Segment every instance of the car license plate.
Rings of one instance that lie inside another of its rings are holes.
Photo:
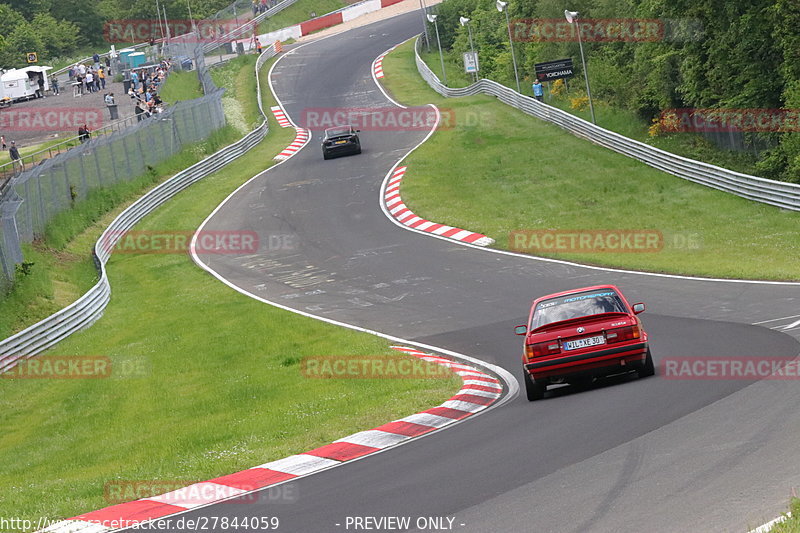
[[[335,144],[345,144],[349,141],[345,140],[338,140],[340,141],[335,141],[334,145]]]
[[[564,342],[564,350],[571,350],[589,347],[606,343],[604,337],[601,335],[597,336],[591,337]]]

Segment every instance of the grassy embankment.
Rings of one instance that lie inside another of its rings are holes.
[[[408,158],[409,170],[403,182],[403,200],[414,212],[427,219],[483,233],[497,240],[496,247],[508,249],[516,246],[509,236],[516,230],[655,230],[664,234],[664,247],[660,251],[639,253],[584,252],[580,253],[545,253],[528,239],[521,243],[529,253],[585,263],[649,271],[703,276],[781,280],[800,280],[800,213],[785,211],[704,187],[656,170],[641,163],[578,138],[561,129],[506,106],[490,96],[445,99],[430,89],[418,74],[414,61],[413,45],[410,41],[384,59],[385,84],[399,102],[409,105],[432,103],[455,112],[455,127],[442,129]],[[431,68],[439,72],[438,55]]]

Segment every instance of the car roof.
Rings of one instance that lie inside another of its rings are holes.
[[[622,293],[616,285],[607,284],[605,285],[599,285],[591,286],[569,290],[551,294],[543,296],[537,298],[533,301],[533,305],[535,305],[541,301],[562,296],[588,291],[606,289],[611,289],[615,291],[621,295]]]

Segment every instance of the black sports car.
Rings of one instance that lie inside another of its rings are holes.
[[[339,126],[326,129],[324,138],[322,142],[322,148],[323,156],[326,160],[339,155],[354,154],[361,154],[361,148],[360,141],[357,134],[360,130],[355,129],[349,125],[347,126]]]

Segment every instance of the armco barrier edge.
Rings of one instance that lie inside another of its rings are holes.
[[[265,61],[277,54],[273,44],[259,56],[255,68],[260,109],[263,120],[259,126],[235,143],[226,147],[179,173],[150,191],[116,217],[95,243],[94,252],[100,275],[99,282],[80,298],[69,306],[26,329],[0,342],[0,374],[11,368],[21,359],[27,359],[49,348],[73,333],[87,327],[100,318],[110,299],[111,288],[107,276],[105,265],[109,258],[113,247],[123,235],[148,214],[190,185],[215,172],[242,155],[263,139],[268,132],[268,122],[260,99],[261,89],[258,73]]]
[[[673,154],[602,128],[568,113],[521,94],[492,80],[482,79],[468,87],[455,89],[445,86],[421,58],[419,54],[419,37],[415,45],[415,57],[418,70],[423,79],[438,93],[446,97],[469,96],[482,93],[495,96],[504,103],[535,117],[555,124],[580,137],[642,162],[657,169],[694,182],[751,200],[794,211],[800,211],[800,185],[776,181],[740,173]]]

